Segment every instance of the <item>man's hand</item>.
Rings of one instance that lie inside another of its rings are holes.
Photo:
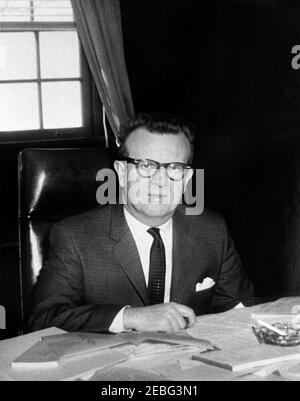
[[[124,312],[124,328],[127,330],[133,329],[139,331],[151,331],[174,332],[194,325],[196,316],[192,309],[184,305],[173,302],[166,303],[142,307],[127,308]]]

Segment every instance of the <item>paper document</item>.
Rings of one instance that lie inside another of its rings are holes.
[[[257,345],[257,340],[253,334],[250,322],[250,312],[245,309],[230,310],[230,311],[220,314],[205,315],[198,318],[196,324],[191,328],[187,329],[188,333],[196,338],[200,338],[208,340],[220,349],[230,351],[244,347]]]

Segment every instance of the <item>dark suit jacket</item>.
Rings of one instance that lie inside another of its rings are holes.
[[[149,305],[149,299],[138,251],[132,235],[126,222],[122,206],[109,206],[103,209],[95,209],[84,214],[64,220],[54,225],[50,235],[50,244],[49,257],[40,274],[34,296],[29,324],[29,330],[35,330],[55,326],[68,330],[95,331],[107,331],[118,311],[125,305],[138,306]],[[179,206],[173,218],[173,261],[170,300],[190,306],[199,314],[223,311],[232,307],[242,301],[247,302],[252,297],[252,286],[242,269],[240,260],[222,217],[214,213],[205,211],[199,216],[186,216]],[[196,292],[196,284],[202,282],[205,277],[211,277],[216,283],[211,289]]]

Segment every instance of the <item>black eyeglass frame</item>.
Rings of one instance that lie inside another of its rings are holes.
[[[124,157],[121,159],[135,165],[139,175],[144,178],[150,178],[154,177],[157,172],[158,171],[159,171],[161,167],[165,168],[167,172],[168,178],[173,181],[181,181],[184,176],[184,170],[188,169],[192,169],[192,166],[189,165],[181,162],[179,162],[161,163],[151,159],[145,159],[147,158],[140,159],[136,159],[128,157]],[[144,161],[146,162],[150,162],[156,165],[156,169],[154,173],[149,175],[141,175],[139,169],[139,164]],[[183,170],[181,178],[175,179],[172,177],[170,177],[169,168],[171,166],[175,166],[173,165],[183,167]]]

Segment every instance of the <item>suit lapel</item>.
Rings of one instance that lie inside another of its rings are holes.
[[[112,209],[111,224],[111,238],[116,241],[116,243],[113,252],[123,269],[128,278],[136,290],[145,305],[149,305],[149,298],[143,271],[137,247],[126,221],[122,206],[117,206]]]
[[[173,240],[172,263],[172,275],[171,284],[170,301],[181,303],[185,295],[185,285],[189,276],[194,275],[199,275],[199,262],[198,257],[200,244],[195,241],[189,231],[185,220],[185,216],[180,215],[177,211],[173,218]]]

